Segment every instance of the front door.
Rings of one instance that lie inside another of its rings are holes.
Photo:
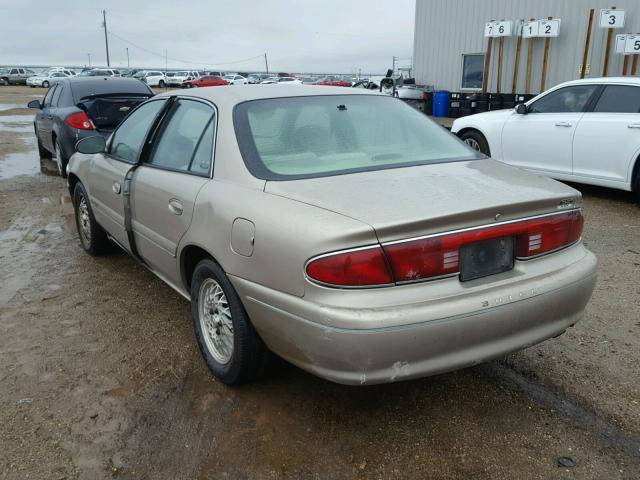
[[[630,183],[631,166],[640,153],[640,87],[629,85],[606,85],[592,112],[585,113],[578,126],[574,141],[574,174],[587,180],[592,179],[596,184],[599,180]]]
[[[215,109],[210,105],[202,101],[179,99],[172,107],[162,125],[149,156],[136,171],[132,184],[132,224],[137,248],[140,255],[154,270],[167,281],[177,285],[181,282],[177,257],[178,244],[190,225],[198,192],[210,180],[212,162],[215,119]]]
[[[53,97],[55,96],[58,89],[58,85],[53,85],[48,91],[44,99],[42,108],[38,114],[36,120],[37,127],[39,131],[39,137],[45,148],[51,152],[54,151],[52,131],[53,131],[53,116],[52,112],[53,104]]]
[[[125,224],[125,176],[134,166],[138,160],[148,133],[158,114],[166,102],[166,99],[149,101],[143,104],[132,112],[114,132],[107,147],[107,153],[94,155],[92,160],[91,175],[89,182],[89,192],[96,220],[114,239],[124,247],[131,251]]]
[[[599,87],[594,84],[568,86],[552,91],[529,105],[529,112],[523,115],[513,114],[505,123],[502,134],[503,162],[543,173],[552,177],[556,174],[560,177],[571,176],[573,169],[573,140],[577,126],[589,101]]]

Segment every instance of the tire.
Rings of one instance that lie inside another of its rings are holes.
[[[490,151],[488,143],[485,137],[479,131],[475,130],[469,130],[465,132],[460,136],[462,141],[475,150],[479,151],[487,156],[490,156]]]
[[[158,84],[158,87],[161,88],[165,88],[165,84],[164,80],[160,80]]]
[[[193,273],[191,285],[191,310],[197,342],[207,365],[214,376],[227,385],[233,385],[250,382],[262,376],[268,362],[269,352],[254,328],[234,288],[219,265],[208,258],[198,263]]]
[[[0,81],[0,85],[6,86],[10,85],[9,80],[5,78],[1,78]]]
[[[49,88],[50,84],[49,82],[45,80],[45,81],[42,82],[42,87],[45,88]]]
[[[39,156],[41,158],[45,158],[50,159],[52,158],[52,154],[45,148],[43,146],[39,138],[37,138],[37,144]]]
[[[65,156],[57,139],[55,139],[54,142],[55,158],[59,175],[64,178],[68,177],[67,176],[66,169],[68,162],[68,158]]]
[[[73,202],[75,214],[76,225],[82,248],[89,254],[93,256],[97,256],[108,252],[111,248],[111,243],[108,238],[106,233],[96,221],[92,209],[88,195],[81,182],[78,182],[74,189]]]

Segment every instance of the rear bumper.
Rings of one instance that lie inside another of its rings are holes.
[[[236,277],[231,277],[256,328],[269,348],[292,363],[323,378],[340,383],[357,385],[390,382],[431,375],[466,367],[522,349],[558,335],[581,319],[584,308],[590,298],[596,282],[596,257],[580,245],[574,247],[572,262],[551,273],[533,278],[501,285],[495,291],[484,289],[480,292],[465,292],[464,303],[476,306],[463,312],[454,307],[459,298],[446,298],[444,303],[452,305],[450,316],[443,312],[442,300],[372,308],[336,308],[281,293]],[[390,326],[384,326],[388,318]]]

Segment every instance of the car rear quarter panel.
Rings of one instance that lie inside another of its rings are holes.
[[[197,246],[209,252],[227,273],[292,295],[303,296],[305,292],[304,266],[308,259],[319,254],[340,249],[377,243],[375,233],[371,227],[363,223],[333,212],[268,193],[258,189],[231,182],[212,180],[199,193],[191,227],[181,241],[180,251],[191,245]],[[253,252],[251,256],[240,255],[231,248],[232,223],[238,218],[250,220],[255,226]],[[184,278],[185,288],[190,279]]]

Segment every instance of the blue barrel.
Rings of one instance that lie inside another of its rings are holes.
[[[433,117],[447,117],[448,113],[449,104],[450,98],[450,91],[438,91],[434,93],[433,110]]]

